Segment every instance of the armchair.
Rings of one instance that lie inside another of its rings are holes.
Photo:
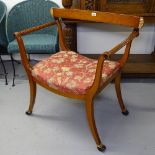
[[[28,111],[26,111],[26,115],[31,115],[33,110],[36,94],[36,83],[47,89],[55,93],[66,97],[83,100],[85,101],[86,114],[87,116],[89,126],[99,151],[103,151],[107,148],[102,143],[99,136],[96,126],[94,116],[94,105],[93,101],[96,95],[100,93],[103,89],[107,85],[113,80],[115,81],[115,87],[118,100],[121,110],[123,115],[128,115],[128,112],[123,102],[120,85],[121,71],[127,60],[129,55],[131,44],[134,38],[139,35],[139,30],[143,25],[143,18],[135,16],[111,13],[105,12],[89,11],[69,9],[59,9],[53,8],[50,13],[55,17],[55,21],[47,24],[42,25],[18,32],[15,33],[16,38],[19,46],[22,62],[27,73],[29,81],[30,87],[30,102]],[[131,34],[122,42],[110,50],[101,54],[98,60],[88,58],[68,49],[64,41],[60,19],[62,19],[87,21],[96,22],[110,23],[116,25],[121,25],[126,26],[132,28]],[[60,46],[62,51],[59,52],[39,62],[33,66],[30,65],[26,54],[26,49],[24,45],[23,36],[38,30],[39,30],[52,25],[57,25],[58,29]],[[108,60],[107,58],[111,55],[117,52],[121,47],[125,47],[125,52],[121,59],[117,61]]]

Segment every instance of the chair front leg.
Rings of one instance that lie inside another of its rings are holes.
[[[31,115],[32,113],[35,102],[36,94],[36,82],[34,82],[32,78],[29,78],[30,94],[30,102],[28,111],[26,111],[27,116],[28,115]]]
[[[121,72],[120,74],[116,76],[115,81],[115,87],[116,93],[120,107],[123,115],[127,116],[129,113],[126,108],[123,101],[122,97],[120,84],[121,78]]]
[[[94,108],[93,101],[92,99],[88,99],[86,102],[86,111],[88,123],[92,133],[94,139],[97,145],[97,149],[102,152],[105,151],[106,148],[105,145],[102,144],[99,136],[98,133],[95,122],[94,117]]]

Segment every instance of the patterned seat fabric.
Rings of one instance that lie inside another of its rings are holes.
[[[41,61],[34,66],[32,71],[32,75],[46,84],[47,84],[51,87],[62,91],[65,92],[77,94],[85,94],[88,89],[92,86],[95,76],[96,68],[97,64],[97,60],[91,59],[84,56],[78,54],[72,51],[61,51]],[[118,62],[106,60],[104,62],[102,74],[102,83],[103,83],[119,70],[120,66]]]

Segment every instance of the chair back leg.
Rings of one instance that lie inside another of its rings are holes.
[[[121,72],[120,75],[119,73],[117,77],[116,75],[115,82],[115,87],[116,93],[120,107],[123,115],[128,115],[129,112],[127,110],[124,104],[122,97],[121,89],[120,85],[121,77]]]

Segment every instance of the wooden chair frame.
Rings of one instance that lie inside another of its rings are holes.
[[[128,112],[123,102],[120,85],[121,73],[122,68],[125,64],[129,56],[131,44],[134,38],[139,35],[139,30],[143,25],[144,22],[142,17],[133,16],[129,15],[118,14],[105,12],[100,12],[88,11],[72,9],[61,9],[53,8],[50,13],[55,17],[55,21],[27,29],[20,32],[16,32],[15,35],[19,46],[21,58],[29,80],[30,90],[30,101],[29,108],[26,114],[31,115],[34,106],[36,95],[36,83],[47,89],[59,95],[71,98],[83,100],[85,101],[85,105],[88,122],[90,128],[98,149],[99,151],[103,151],[107,148],[102,143],[98,134],[94,118],[94,105],[93,101],[96,95],[109,83],[114,79],[115,83],[115,87],[118,100],[121,110],[124,115],[128,115]],[[86,92],[86,94],[79,95],[71,93],[62,92],[51,87],[41,81],[37,78],[32,76],[32,67],[29,63],[23,41],[22,36],[30,33],[53,25],[57,25],[58,29],[59,37],[59,42],[61,49],[65,51],[70,51],[66,46],[63,35],[61,23],[60,18],[64,19],[73,20],[82,20],[94,22],[99,22],[115,24],[126,26],[133,28],[133,30],[127,38],[119,44],[110,50],[102,53],[98,59],[95,77],[93,84]],[[102,67],[105,59],[110,58],[111,55],[115,53],[125,45],[125,50],[123,56],[119,61],[121,66],[121,68],[101,86],[100,86],[102,75]]]

